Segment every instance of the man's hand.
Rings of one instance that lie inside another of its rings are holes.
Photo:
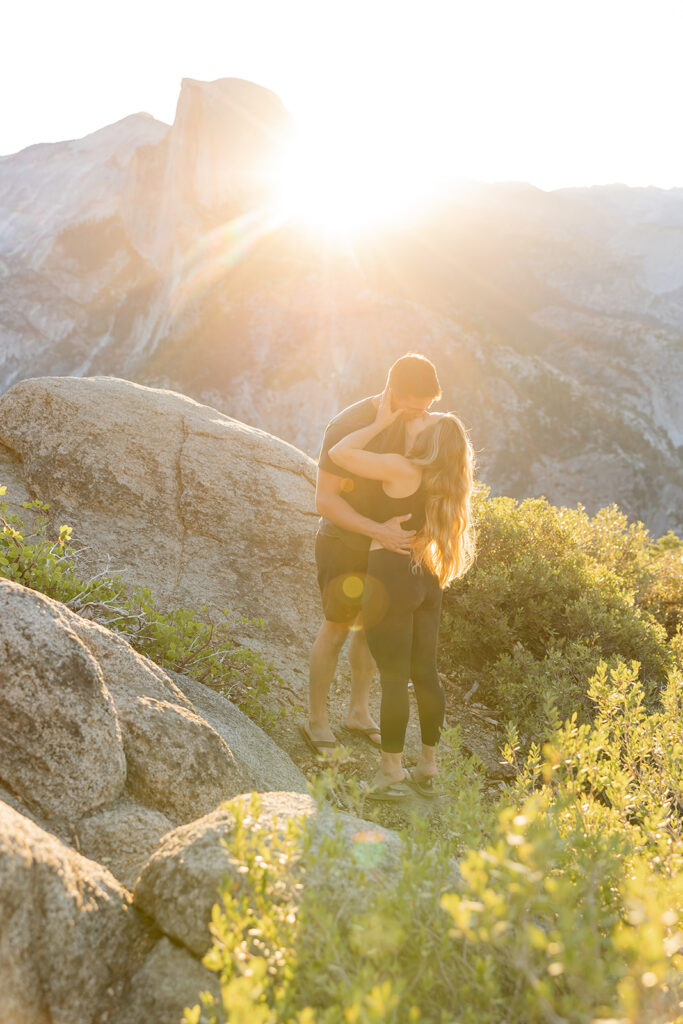
[[[376,529],[373,533],[373,538],[385,549],[402,554],[410,554],[412,543],[415,537],[415,531],[405,531],[400,524],[412,517],[410,513],[395,517],[382,524],[376,524]]]

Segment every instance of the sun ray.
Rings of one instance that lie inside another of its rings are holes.
[[[228,275],[257,245],[264,238],[282,225],[282,218],[274,206],[258,208],[241,215],[201,236],[186,256],[178,285],[174,290],[171,303],[171,313],[176,317],[193,297],[204,292],[220,279]]]

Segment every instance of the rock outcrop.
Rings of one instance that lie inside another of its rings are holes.
[[[244,814],[251,814],[249,797],[240,797],[225,808],[220,809],[166,835],[156,851],[143,868],[134,892],[135,904],[154,920],[160,930],[198,956],[205,954],[211,943],[209,928],[210,913],[222,881],[238,888],[243,877],[241,861],[235,859],[229,841],[235,827],[235,808],[240,805]],[[340,826],[348,860],[357,861],[359,881],[365,868],[371,871],[381,869],[390,876],[401,848],[397,835],[373,825],[371,831],[373,847],[379,856],[354,858],[354,852],[361,848],[367,835],[367,824],[347,814],[317,813],[314,801],[303,794],[271,793],[260,794],[258,812],[248,827],[268,835],[276,833],[284,836],[289,821],[309,819],[313,851]],[[350,908],[354,893],[346,892],[342,895]],[[364,898],[359,884],[355,897],[362,904]],[[315,885],[315,880],[307,880],[307,884]]]
[[[179,675],[174,679],[134,651],[122,638],[34,591],[0,577],[0,1024],[180,1024],[183,1008],[196,1003],[200,990],[218,991],[216,978],[202,967],[195,935],[217,896],[217,845],[195,879],[199,897],[190,914],[188,932],[173,928],[151,902],[132,896],[138,877],[149,878],[169,835],[197,832],[197,816],[235,821],[231,812],[220,807],[230,797],[263,788],[279,791],[261,798],[281,822],[302,809],[314,813],[303,776],[283,752],[226,699]],[[181,861],[164,865],[169,892],[183,891],[189,870]]]
[[[224,79],[209,83],[185,78],[182,82],[173,127],[157,145],[140,147],[131,162],[130,174],[121,205],[122,222],[134,248],[159,271],[166,271],[193,249],[206,230],[250,210],[266,206],[272,201],[279,162],[293,133],[293,120],[279,98],[269,90],[254,83],[237,79]]]
[[[136,945],[142,940],[144,930],[136,912],[132,909],[129,895],[108,870],[79,854],[0,801],[0,1024],[89,1024],[119,993]]]
[[[151,389],[115,379],[50,378],[22,381],[0,397],[0,452],[9,452],[21,470],[26,489],[49,502],[54,516],[70,524],[86,548],[82,556],[84,571],[95,573],[108,566],[132,583],[148,586],[162,606],[200,608],[206,605],[266,621],[266,630],[245,630],[258,639],[262,649],[284,667],[293,658],[304,658],[319,624],[320,610],[314,571],[313,542],[317,518],[314,506],[315,465],[290,445],[177,394]]]
[[[254,789],[306,789],[305,779],[281,750],[223,697],[211,695],[212,726],[166,673],[134,651],[121,637],[69,611],[64,605],[0,577],[0,782],[10,793],[15,807],[33,817],[35,822],[107,866],[128,887],[134,883],[137,872],[166,831],[212,811],[226,799]],[[230,746],[233,730],[238,740],[238,757]]]
[[[208,925],[222,878],[231,874],[242,883],[248,870],[234,839],[238,801],[247,827],[262,831],[267,843],[294,818],[307,818],[314,824],[312,850],[338,829],[332,812],[319,812],[305,790],[305,778],[277,746],[222,697],[181,676],[171,677],[138,654],[120,637],[38,593],[0,577],[0,1024],[180,1024],[183,1007],[195,1005],[202,990],[218,993],[218,980],[199,961],[211,942]],[[388,880],[400,847],[398,837],[344,814],[341,834],[351,863],[365,836],[381,847],[382,858],[359,859],[358,870],[385,871]],[[260,812],[253,815],[251,790],[271,788],[259,794]]]

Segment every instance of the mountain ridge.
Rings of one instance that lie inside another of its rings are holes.
[[[294,223],[276,224],[268,210],[276,158],[294,123],[274,92],[236,78],[207,83],[185,78],[172,127],[137,113],[85,137],[89,146],[58,142],[39,152],[20,151],[22,175],[9,157],[0,161],[0,393],[24,377],[59,374],[124,376],[139,383],[176,389],[279,436],[314,456],[324,425],[341,406],[381,387],[387,366],[406,350],[422,350],[438,363],[446,406],[456,408],[471,428],[483,479],[497,492],[520,498],[543,493],[554,503],[583,504],[590,510],[614,502],[656,532],[683,528],[683,483],[680,470],[683,417],[678,396],[683,388],[683,189],[596,186],[545,191],[522,182],[463,186],[421,217],[356,241],[352,254],[340,244],[323,243]]]

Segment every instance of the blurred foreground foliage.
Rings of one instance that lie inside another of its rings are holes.
[[[221,999],[205,994],[185,1015],[190,1024],[533,1024],[682,1024],[683,1020],[683,544],[671,534],[657,541],[613,507],[590,518],[583,509],[556,509],[542,499],[519,502],[480,495],[477,500],[479,554],[475,567],[446,596],[440,658],[454,688],[474,690],[508,720],[501,756],[515,771],[494,796],[452,729],[440,746],[441,800],[428,821],[414,816],[397,849],[387,833],[370,828],[350,835],[347,818],[331,806],[344,790],[347,808],[355,786],[331,768],[313,785],[320,813],[282,835],[257,826],[257,807],[240,819],[230,847],[243,883],[224,887],[211,924],[214,942],[204,964],[221,975]],[[376,814],[356,788],[350,807],[361,818]]]
[[[261,655],[238,643],[234,636],[236,626],[260,624],[234,615],[228,609],[219,614],[206,608],[195,610],[180,607],[163,613],[159,610],[149,589],[126,584],[120,577],[103,573],[84,579],[76,567],[75,551],[71,545],[71,527],[63,525],[52,535],[49,524],[49,506],[39,500],[23,503],[30,525],[16,514],[9,514],[4,485],[0,487],[0,576],[36,590],[123,636],[137,650],[163,668],[193,677],[227,696],[261,725],[272,725],[276,714],[265,706],[262,698],[279,680],[271,664],[265,662]]]
[[[226,883],[211,922],[213,945],[203,963],[221,976],[221,998],[206,993],[184,1016],[189,1024],[545,1024],[681,1024],[683,1011],[683,678],[679,665],[671,669],[657,709],[648,713],[636,666],[621,662],[609,669],[603,661],[587,687],[594,712],[592,723],[579,724],[575,716],[556,727],[542,750],[533,745],[496,803],[486,797],[475,763],[463,752],[455,729],[443,738],[440,808],[430,822],[414,817],[398,843],[381,829],[353,830],[347,817],[324,802],[339,783],[331,769],[313,787],[319,814],[280,833],[258,819],[258,803],[237,811],[237,827],[228,845],[241,881]],[[504,754],[515,763],[520,750],[509,743]],[[354,812],[368,814],[360,796]]]

